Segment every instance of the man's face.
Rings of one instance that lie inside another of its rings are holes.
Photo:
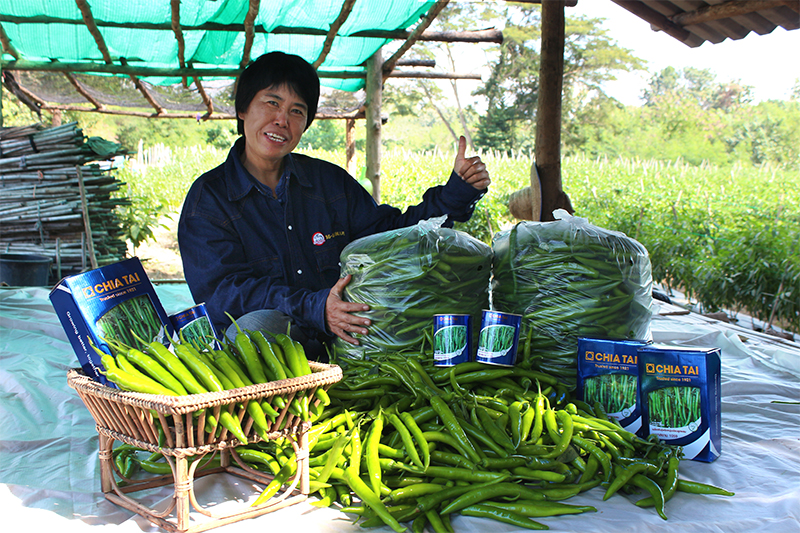
[[[245,112],[240,112],[238,116],[243,122],[246,141],[246,154],[248,159],[275,162],[279,162],[297,146],[306,127],[308,111],[305,101],[286,85],[263,89],[258,92]]]

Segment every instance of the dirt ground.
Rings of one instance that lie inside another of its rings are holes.
[[[179,252],[177,237],[177,228],[179,213],[175,212],[170,218],[165,218],[160,221],[168,228],[158,228],[154,229],[155,240],[149,240],[137,247],[136,254],[142,263],[147,274],[151,281],[184,279],[183,268]]]

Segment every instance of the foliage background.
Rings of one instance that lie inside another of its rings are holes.
[[[598,226],[622,231],[643,243],[650,252],[655,278],[669,288],[679,288],[709,311],[746,309],[759,319],[800,329],[800,211],[797,197],[800,181],[800,79],[789,100],[752,103],[752,89],[735,81],[719,82],[711,70],[666,68],[653,74],[640,106],[626,106],[603,93],[602,84],[620,72],[642,69],[642,61],[608,37],[600,19],[567,16],[562,143],[564,187],[578,214]],[[437,19],[438,29],[502,26],[505,42],[491,50],[490,76],[468,99],[454,82],[443,86],[427,80],[389,79],[384,88],[384,112],[389,119],[382,132],[382,201],[402,207],[416,203],[427,187],[444,182],[452,167],[456,138],[465,134],[472,152],[481,153],[494,182],[470,221],[460,227],[486,242],[498,231],[514,223],[507,212],[509,194],[528,185],[534,145],[539,57],[539,7],[502,3],[454,3]],[[77,120],[87,136],[95,135],[119,142],[134,155],[118,171],[136,205],[121,214],[134,247],[149,239],[168,214],[177,212],[191,180],[223,160],[236,135],[233,121],[155,120],[84,113],[64,113],[63,121]],[[344,166],[344,121],[317,120],[305,134],[298,149]],[[3,125],[8,126],[52,121],[47,112],[40,117],[11,98],[3,97]],[[455,71],[452,45],[439,43],[413,48],[417,58],[436,58]],[[357,179],[363,170],[364,130],[358,127],[356,141]],[[325,103],[351,103],[361,95],[325,94]]]

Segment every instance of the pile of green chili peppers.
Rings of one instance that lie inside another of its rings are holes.
[[[552,222],[521,222],[512,229],[498,233],[493,240],[494,261],[491,292],[493,309],[523,315],[520,343],[524,348],[523,356],[529,364],[556,377],[570,389],[576,385],[576,358],[578,339],[584,337],[623,339],[646,339],[652,314],[652,272],[647,250],[639,243],[621,233],[608,231],[588,224],[584,219],[574,218]]]
[[[418,348],[436,313],[471,314],[474,323],[479,324],[482,310],[489,308],[489,283],[491,271],[492,249],[463,231],[420,224],[411,227],[384,232],[353,241],[341,253],[341,276],[353,275],[342,296],[345,301],[369,304],[370,311],[360,314],[372,320],[368,336],[353,335],[361,340],[358,347],[337,339],[334,350],[343,357],[365,358],[370,355]],[[477,326],[473,332],[473,346],[477,340]]]
[[[450,522],[455,514],[489,518],[527,529],[548,529],[542,518],[596,511],[595,507],[565,503],[570,498],[590,489],[604,490],[604,500],[617,493],[642,494],[637,506],[650,507],[666,520],[666,504],[677,491],[731,496],[730,492],[708,485],[690,482],[679,478],[680,450],[661,443],[657,438],[642,439],[624,430],[597,405],[588,405],[572,398],[556,377],[536,371],[471,362],[443,368],[432,367],[430,354],[407,353],[362,360],[341,360],[345,378],[329,390],[331,404],[314,420],[309,434],[311,491],[317,499],[312,505],[334,507],[355,517],[363,527],[387,525],[396,531],[453,531]],[[274,473],[276,481],[264,491],[268,498],[294,473],[295,460],[291,449],[274,440],[237,448],[239,454],[257,453],[259,466]]]

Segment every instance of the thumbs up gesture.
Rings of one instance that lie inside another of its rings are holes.
[[[466,147],[467,144],[465,136],[460,136],[454,167],[454,172],[465,181],[478,190],[485,190],[489,185],[491,181],[485,165],[481,160],[479,156],[465,157]]]

